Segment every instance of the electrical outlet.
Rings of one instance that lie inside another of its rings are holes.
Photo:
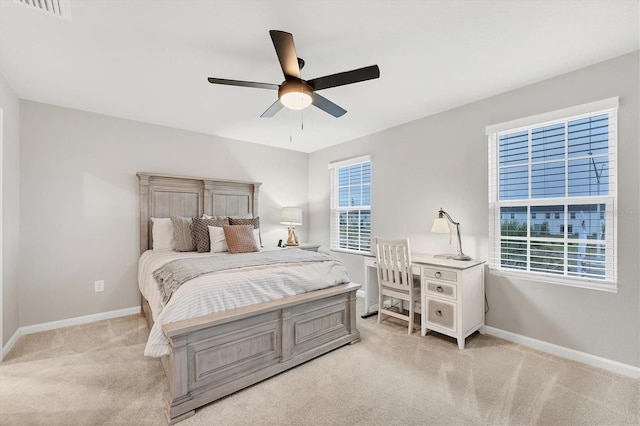
[[[105,284],[104,280],[98,280],[100,281],[95,281],[94,284],[95,292],[103,292],[104,290],[104,284]]]

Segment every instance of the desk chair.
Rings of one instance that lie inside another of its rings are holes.
[[[412,274],[410,248],[408,239],[393,240],[380,238],[376,236],[374,240],[376,259],[379,290],[378,323],[382,321],[383,315],[397,318],[408,321],[408,333],[412,334],[414,325],[415,305],[420,299],[420,285],[419,280],[415,281]],[[386,298],[391,298],[391,305],[386,309],[384,303]],[[403,300],[408,302],[408,315],[403,309]],[[398,304],[394,306],[393,300],[398,298]]]

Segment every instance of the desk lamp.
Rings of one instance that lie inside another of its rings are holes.
[[[294,207],[284,207],[281,211],[281,224],[288,225],[288,236],[286,244],[288,246],[298,246],[299,244],[297,235],[295,231],[295,225],[302,225],[302,208]]]
[[[462,250],[462,246],[460,232],[460,223],[453,221],[449,214],[441,208],[438,213],[438,217],[434,221],[432,227],[431,232],[436,233],[448,233],[450,238],[450,244],[451,242],[451,231],[449,223],[456,225],[457,234],[458,254],[454,255],[451,259],[457,260],[461,260],[466,261],[471,260],[471,257],[464,254]]]

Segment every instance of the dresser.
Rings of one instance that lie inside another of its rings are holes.
[[[421,319],[421,335],[425,336],[429,330],[435,331],[456,338],[459,349],[464,349],[466,337],[478,330],[484,334],[484,261],[479,260],[461,261],[437,258],[431,255],[412,253],[412,274],[420,277],[421,285],[420,305]],[[363,291],[365,300],[365,312],[364,317],[377,313],[378,292],[376,276],[376,262],[374,257],[365,257],[365,279]]]

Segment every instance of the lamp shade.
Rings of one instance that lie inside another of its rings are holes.
[[[294,207],[284,207],[281,211],[281,219],[280,223],[284,225],[302,225],[302,208]]]
[[[449,224],[446,218],[442,217],[435,218],[431,229],[432,234],[433,233],[443,233],[447,234],[451,232],[450,229]]]

